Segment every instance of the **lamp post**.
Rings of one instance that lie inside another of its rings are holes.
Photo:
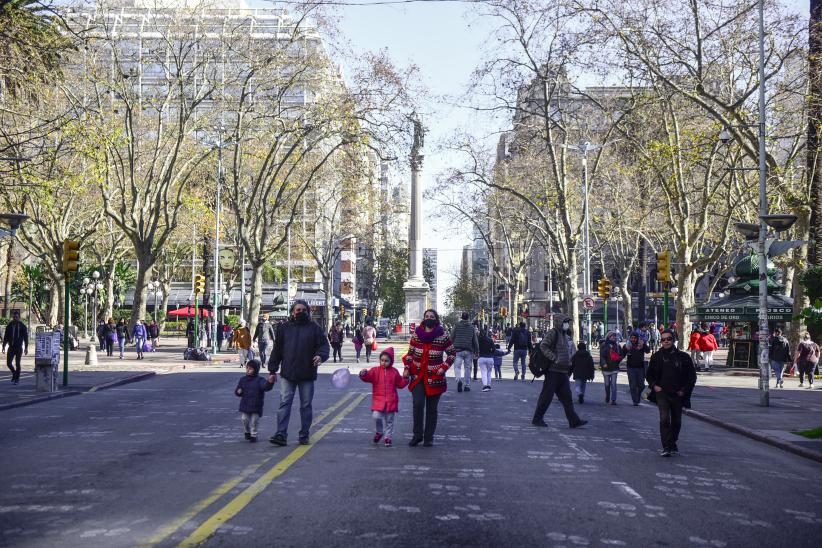
[[[97,326],[97,313],[98,297],[97,292],[103,288],[103,284],[98,281],[100,277],[100,273],[96,270],[92,272],[92,279],[90,287],[93,300],[92,305],[93,311],[92,322],[93,326],[90,342],[95,343],[97,342],[96,332]]]
[[[590,261],[589,216],[589,189],[587,155],[589,153],[603,148],[617,141],[615,140],[600,144],[593,144],[589,142],[583,142],[577,145],[562,145],[564,148],[579,152],[582,156],[583,184],[583,240],[584,254],[583,277],[583,292],[586,297],[591,297],[591,272]],[[586,341],[589,349],[591,346],[592,317],[591,311],[586,311],[586,322],[588,335]]]

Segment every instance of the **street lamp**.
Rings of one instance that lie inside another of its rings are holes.
[[[589,142],[583,142],[577,145],[560,145],[564,148],[581,153],[582,157],[583,181],[583,196],[584,200],[583,209],[583,237],[584,255],[583,292],[586,297],[591,297],[591,272],[590,261],[589,216],[589,186],[588,175],[587,154],[603,148],[617,141],[613,140],[602,144],[593,144]],[[591,346],[592,316],[591,311],[586,311],[587,337],[587,343],[589,349]]]
[[[154,298],[154,309],[153,314],[154,318],[154,322],[157,323],[157,301],[158,297],[162,296],[161,283],[158,281],[153,281],[148,283],[149,295],[153,294]]]
[[[98,290],[102,290],[103,286],[102,283],[98,282],[101,274],[96,270],[92,272],[92,280],[89,289],[89,294],[93,295],[93,303],[92,332],[90,342],[95,343],[97,342],[96,332],[97,326],[97,310],[98,298],[97,294]]]

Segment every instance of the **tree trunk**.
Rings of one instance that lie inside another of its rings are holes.
[[[330,330],[333,323],[333,292],[332,281],[330,271],[328,271],[322,275],[323,280],[323,284],[325,295],[325,313],[326,317],[325,328],[326,333]],[[372,314],[376,316],[376,311],[372,308],[369,309],[372,310]],[[333,268],[333,262],[331,267]],[[369,306],[374,306],[370,304]]]
[[[130,323],[130,329],[135,324],[138,319],[144,320],[146,315],[147,288],[146,284],[147,280],[151,279],[155,257],[152,256],[150,249],[137,249],[135,245],[138,265]],[[96,322],[93,327],[96,329]]]
[[[115,296],[114,295],[114,275],[115,261],[112,261],[107,270],[106,285],[106,312],[105,317],[109,318],[113,317]]]
[[[822,134],[822,86],[822,0],[810,0],[809,39],[809,64],[808,68],[809,80],[808,118],[807,141],[807,156],[806,163],[811,181],[810,195],[811,203],[810,234],[813,242],[810,247],[809,264],[822,267]]]
[[[64,280],[59,276],[51,280],[51,286],[52,290],[50,291],[47,324],[52,326],[56,325],[63,315]]]
[[[14,238],[8,238],[4,284],[4,307],[3,316],[9,319],[11,311],[10,307],[11,301],[11,288],[13,260]]]
[[[630,273],[623,273],[620,285],[620,291],[623,298],[624,314],[624,322],[626,326],[632,327],[633,323],[632,302],[632,295],[629,286]]]
[[[163,311],[162,319],[159,324],[160,332],[162,332],[165,330],[166,316],[166,311],[168,310],[168,306],[170,295],[171,283],[165,283],[162,287],[163,294],[161,306],[162,313]]]
[[[677,324],[677,332],[679,340],[679,349],[685,349],[686,333],[689,335],[691,330],[690,318],[686,311],[695,305],[695,297],[694,288],[696,280],[696,274],[692,272],[686,276],[681,276],[678,286],[679,291],[675,300],[677,308],[676,318]]]
[[[793,310],[793,317],[796,318],[804,308],[810,305],[804,285],[797,280],[802,273],[802,266],[808,263],[809,245],[793,249],[793,261],[791,262],[792,280],[795,290]],[[806,206],[796,210],[797,218],[794,231],[797,240],[807,240],[810,236],[810,211]],[[800,340],[801,334],[806,328],[805,322],[800,319],[793,319],[788,323],[789,328],[787,335],[792,348],[796,348]],[[786,291],[787,296],[792,294]]]
[[[251,290],[249,302],[247,307],[248,315],[247,321],[252,334],[254,333],[261,308],[262,302],[262,297],[263,267],[264,261],[253,262],[249,261],[252,269],[251,280]]]

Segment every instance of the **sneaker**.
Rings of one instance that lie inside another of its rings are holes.
[[[572,425],[570,425],[570,428],[578,428],[588,423],[588,421],[586,420],[580,420],[580,421]]]
[[[413,437],[409,442],[409,446],[411,447],[415,447],[420,444],[423,440],[421,437]]]
[[[538,420],[535,419],[530,423],[534,426],[541,427],[545,427],[549,426],[545,422],[544,420]]]
[[[679,452],[678,448],[676,444],[675,443],[670,451],[673,454],[679,454]]]
[[[801,388],[804,385],[803,382],[800,382],[798,386]]]
[[[491,390],[490,386],[487,386],[487,385],[482,388],[482,392],[489,392]]]
[[[250,440],[251,436],[250,432],[245,432],[244,435],[246,440]]]
[[[309,445],[309,438],[307,437],[300,437],[299,440],[299,444],[302,445]]]
[[[611,400],[610,405],[617,405],[617,402],[616,401],[612,401]]]
[[[251,443],[257,442],[257,436],[251,435],[249,438],[249,442],[253,442]]]
[[[666,449],[661,451],[660,456],[665,457],[670,457],[672,456],[672,452],[669,450]]]
[[[384,448],[385,447],[389,448],[392,447],[392,439],[390,438],[385,438],[384,444]]]
[[[463,390],[463,383],[462,381],[458,381],[457,387],[457,391],[460,392],[464,391]]]
[[[382,439],[383,433],[379,432],[376,432],[373,438],[373,443],[376,444]]]
[[[465,385],[463,391],[466,392],[470,392],[470,387],[467,385]]]
[[[276,434],[269,439],[270,443],[271,443],[278,446],[285,446],[287,445],[287,441],[285,437],[281,434]]]
[[[432,441],[424,441],[422,445],[424,446],[422,447],[431,447],[434,445]]]

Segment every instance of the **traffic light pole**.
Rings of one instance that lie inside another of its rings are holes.
[[[607,336],[608,328],[608,296],[606,295],[604,299],[604,312],[605,333]]]
[[[663,315],[663,324],[665,329],[668,329],[670,327],[669,322],[669,283],[665,282],[663,285],[664,289]]]
[[[199,296],[195,293],[194,305],[195,305],[194,333],[194,344],[195,344],[194,348],[199,348],[200,340],[199,333],[198,328],[199,330],[198,320],[199,322],[199,315],[198,306]]]
[[[63,385],[65,388],[68,384],[68,370],[69,348],[69,320],[68,322],[70,307],[70,293],[69,282],[71,277],[69,273],[65,273],[64,278],[64,318],[63,341]]]

